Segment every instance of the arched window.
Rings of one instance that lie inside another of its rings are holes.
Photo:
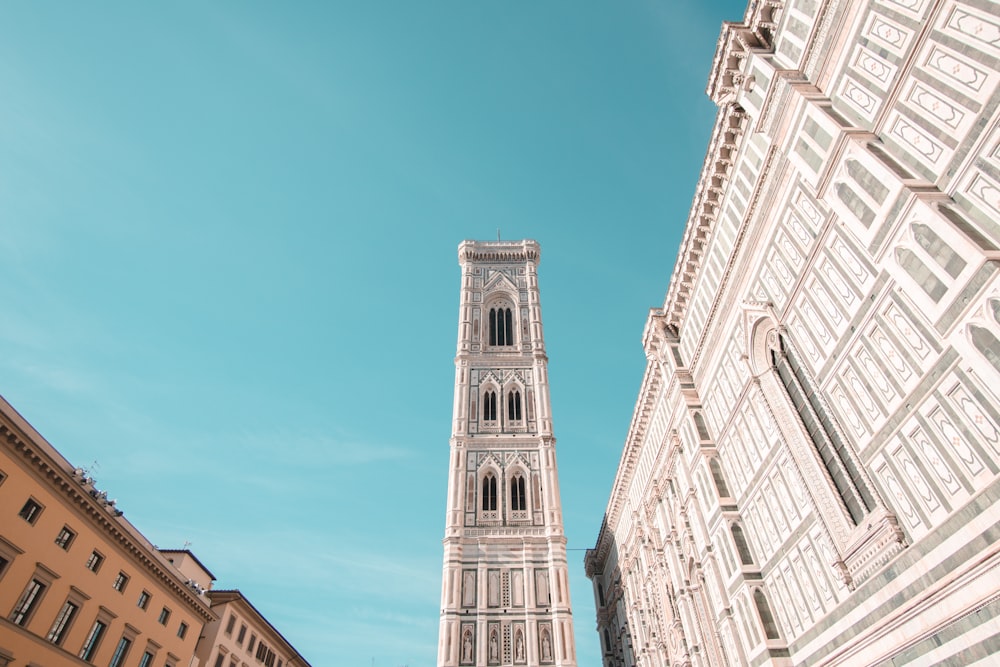
[[[758,589],[754,589],[753,598],[767,639],[779,639],[780,637],[776,623],[770,609],[767,599],[762,590]]]
[[[1000,372],[1000,340],[992,330],[983,326],[973,324],[968,327],[968,334],[973,344],[977,349],[998,372]],[[990,298],[987,303],[987,313],[992,317],[996,324],[1000,324],[1000,298]]]
[[[521,397],[520,390],[514,389],[508,392],[508,421],[521,421],[522,417]]]
[[[730,528],[733,539],[742,564],[745,565],[754,565],[753,558],[741,527],[734,523]]]
[[[926,224],[914,223],[909,226],[919,246],[923,249],[953,278],[957,278],[967,264],[961,257],[958,252],[943,240]]]
[[[505,307],[496,307],[490,309],[489,316],[490,333],[489,334],[489,344],[492,346],[509,346],[514,344],[514,334],[511,308]]]
[[[489,388],[483,395],[483,421],[495,421],[497,418],[497,395],[495,391]]]
[[[497,507],[497,477],[492,473],[488,473],[483,477],[482,484],[482,507],[483,511],[496,511]]]
[[[939,301],[947,291],[947,286],[924,263],[917,255],[907,248],[896,248],[895,257],[897,262],[928,295],[935,302]]]
[[[843,503],[855,525],[860,524],[866,513],[875,507],[874,499],[864,482],[847,448],[807,377],[804,370],[793,354],[784,336],[780,336],[778,348],[771,351],[771,362],[820,457]]]
[[[969,325],[969,334],[974,345],[996,370],[1000,373],[1000,341],[994,333],[987,328],[975,325]]]
[[[717,458],[711,458],[709,461],[709,465],[715,485],[720,497],[731,497],[719,462]]]
[[[527,510],[525,483],[524,477],[519,474],[515,474],[511,479],[511,509],[514,511],[523,511]]]

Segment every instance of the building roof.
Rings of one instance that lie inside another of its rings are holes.
[[[281,632],[270,623],[267,619],[242,593],[239,589],[216,589],[205,592],[214,606],[231,603],[242,603],[281,640],[287,650],[298,663],[293,667],[311,667],[310,663],[302,656]]]

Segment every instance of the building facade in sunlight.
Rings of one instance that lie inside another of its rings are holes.
[[[210,664],[216,667],[308,667],[308,663],[238,591],[211,591],[214,577],[189,550],[158,550],[124,517],[122,512],[86,471],[71,464],[0,397],[0,660],[0,667],[52,667],[89,664],[112,667],[193,667]]]
[[[665,304],[650,314],[643,338],[648,364],[597,544],[585,557],[598,608],[597,623],[606,667],[640,665],[829,664],[987,664],[1000,649],[1000,480],[1000,26],[1000,4],[986,0],[765,0],[751,2],[742,23],[724,24],[707,89],[719,112]]]
[[[535,241],[500,242],[465,241],[458,247],[462,277],[445,538],[438,660],[439,667],[502,665],[556,665],[568,667],[576,664],[564,536],[560,503],[537,275],[541,249]]]
[[[0,398],[0,621],[0,665],[15,667],[95,664],[104,666],[187,667],[195,651],[203,625],[214,619],[209,600],[124,518],[117,506],[83,469],[73,467],[7,403]]]

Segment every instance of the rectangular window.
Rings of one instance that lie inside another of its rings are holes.
[[[119,642],[109,664],[109,667],[121,667],[123,664],[126,658],[132,642],[129,638],[122,637]]]
[[[225,633],[227,636],[231,636],[235,625],[236,619],[235,614],[231,614],[229,618],[226,626]]]
[[[73,601],[66,601],[56,618],[47,638],[53,644],[60,645],[79,608]]]
[[[244,624],[242,624],[237,637],[236,643],[242,646],[247,630],[247,626]]]
[[[143,610],[147,609],[147,607],[151,597],[151,595],[147,590],[143,590],[138,599],[137,606]]]
[[[46,588],[46,584],[36,579],[32,579],[28,585],[11,613],[10,620],[15,624],[21,626],[25,626],[30,618],[31,614],[36,608]]]
[[[102,639],[107,626],[103,621],[96,620],[80,652],[79,657],[84,660],[89,661],[93,658]]]
[[[4,573],[10,561],[6,558],[4,556],[0,556],[0,577]]]
[[[139,667],[150,667],[154,656],[150,651],[145,651],[139,663]]]
[[[248,652],[252,653],[256,644],[257,639],[255,634],[251,634],[251,636],[247,648]]]
[[[113,588],[120,593],[124,592],[125,589],[130,578],[123,572],[119,572],[113,584]]]
[[[75,537],[75,533],[67,527],[65,525],[55,539],[55,544],[64,550],[68,550],[72,542]]]
[[[219,653],[215,662],[214,667],[224,667],[225,655],[221,653]]]
[[[183,639],[185,636],[188,629],[188,625],[184,622],[181,622],[178,629],[177,636]]]
[[[42,505],[33,499],[29,498],[18,514],[24,520],[33,525],[37,520],[43,509]]]
[[[163,607],[159,616],[158,621],[161,625],[166,625],[171,613],[171,612],[167,607]]]
[[[87,569],[93,572],[98,572],[104,560],[104,556],[97,551],[95,549],[86,562]]]

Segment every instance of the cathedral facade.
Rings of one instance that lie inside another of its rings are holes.
[[[724,23],[707,90],[718,108],[716,122],[665,302],[650,314],[644,334],[647,367],[598,540],[586,556],[605,667],[762,664],[845,665],[986,664],[1000,652],[1000,95],[1000,5],[994,0],[753,0],[740,23]]]
[[[547,665],[574,667],[576,663],[566,560],[566,541],[563,530],[537,276],[540,248],[535,241],[465,241],[458,247],[462,275],[445,537],[438,661],[439,667],[502,665]]]

